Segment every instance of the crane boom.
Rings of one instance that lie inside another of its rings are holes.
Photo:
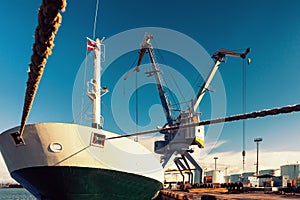
[[[126,80],[133,71],[139,72],[140,71],[140,67],[143,57],[146,53],[148,53],[150,61],[152,65],[152,71],[145,73],[150,76],[154,75],[156,83],[156,84],[159,94],[160,99],[162,104],[163,110],[167,120],[167,124],[171,126],[172,124],[173,126],[173,121],[171,112],[166,94],[163,88],[159,68],[157,64],[156,59],[153,52],[153,47],[150,41],[153,37],[152,34],[148,34],[145,38],[141,45],[141,48],[139,53],[139,57],[137,67],[132,71],[127,74],[124,78]]]
[[[239,53],[229,50],[225,49],[221,49],[215,53],[214,53],[212,57],[215,61],[215,62],[209,74],[204,82],[201,87],[194,101],[195,102],[193,106],[193,110],[195,113],[197,109],[206,91],[207,91],[210,84],[221,62],[223,62],[224,58],[227,56],[240,57],[243,59],[245,59],[247,55],[250,51],[250,48],[247,48],[245,52],[241,53]]]

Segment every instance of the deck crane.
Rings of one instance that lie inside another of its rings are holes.
[[[200,148],[204,148],[204,126],[194,126],[186,128],[180,128],[180,125],[185,125],[199,122],[199,115],[197,110],[202,99],[208,89],[211,82],[219,66],[224,60],[226,56],[241,57],[239,58],[245,59],[251,48],[246,49],[246,51],[242,53],[238,53],[230,50],[222,49],[213,54],[212,59],[214,60],[214,64],[210,72],[196,96],[195,99],[191,100],[191,105],[187,110],[181,111],[180,115],[175,120],[172,117],[170,105],[165,92],[163,88],[158,65],[153,51],[153,47],[150,41],[153,37],[152,34],[148,34],[145,38],[141,45],[137,67],[132,71],[127,74],[124,78],[126,80],[131,73],[140,71],[140,65],[144,55],[146,52],[148,54],[152,67],[152,71],[145,73],[149,76],[154,75],[159,95],[167,122],[164,126],[164,128],[174,126],[179,126],[179,129],[177,129],[166,131],[160,131],[160,133],[164,134],[164,140],[156,141],[154,144],[154,149],[155,153],[162,154],[162,163],[164,168],[174,153],[178,156],[173,160],[185,181],[183,171],[188,174],[190,183],[193,183],[193,175],[188,160],[199,172],[200,176],[200,180],[202,180],[202,169],[193,158],[190,154],[194,151],[189,147],[196,145]]]

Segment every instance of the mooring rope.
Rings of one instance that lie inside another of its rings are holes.
[[[174,126],[167,128],[158,129],[147,131],[137,133],[122,135],[114,137],[107,138],[106,140],[115,139],[126,137],[149,134],[159,132],[164,133],[171,130],[182,129],[188,128],[196,126],[207,125],[221,123],[236,121],[240,120],[244,120],[253,118],[257,118],[269,116],[273,116],[281,114],[285,114],[295,112],[299,112],[300,110],[300,104],[296,104],[294,105],[289,105],[284,107],[269,109],[264,110],[260,111],[255,111],[250,113],[240,114],[232,116],[210,120],[206,120],[198,122],[199,123],[187,124],[178,126]]]
[[[43,0],[39,9],[38,16],[38,24],[35,31],[35,42],[32,48],[33,53],[31,57],[31,62],[29,65],[27,85],[24,103],[22,116],[20,129],[19,132],[21,138],[22,136],[27,119],[32,106],[37,89],[40,81],[49,55],[51,55],[54,44],[54,39],[60,25],[62,18],[59,11],[65,12],[66,0]]]

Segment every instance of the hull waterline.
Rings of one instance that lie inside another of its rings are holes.
[[[161,187],[161,183],[155,180],[133,174],[126,173],[118,171],[110,170],[88,168],[76,167],[32,167],[34,168],[29,168],[17,170],[11,173],[12,177],[19,182],[37,198],[40,199],[65,199],[63,200],[95,199],[116,200],[120,199],[141,200],[143,199],[148,200],[152,198]]]

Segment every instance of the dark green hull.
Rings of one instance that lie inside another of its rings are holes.
[[[38,199],[73,200],[93,200],[97,199],[108,200],[113,200],[117,199],[124,200],[128,199],[133,200],[150,200],[162,186],[162,183],[156,180],[134,174],[111,170],[100,169],[80,167],[64,167],[56,166],[54,167],[35,167],[18,170],[11,173],[12,177],[20,183]]]

